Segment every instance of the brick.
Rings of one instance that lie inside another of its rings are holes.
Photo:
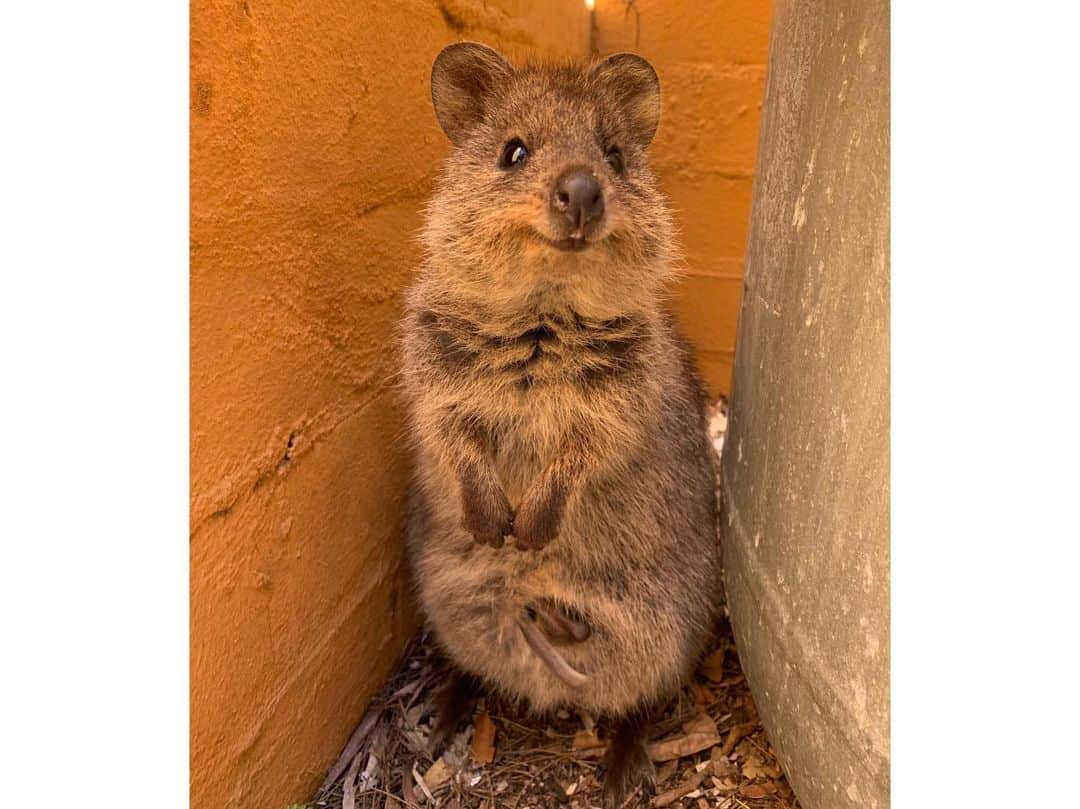
[[[676,63],[662,66],[662,86],[663,110],[660,128],[651,150],[654,165],[664,170],[679,168],[719,171],[748,176],[753,173],[758,142],[761,104],[764,90],[764,69],[759,67],[731,68],[722,69],[711,65]]]
[[[626,0],[598,0],[596,8],[600,51],[607,53],[630,50],[660,62],[691,61],[713,63],[764,64],[767,58],[772,4],[766,0],[636,0],[629,9]]]
[[[682,279],[674,289],[672,303],[683,334],[701,351],[734,351],[741,292],[741,280],[695,275],[688,275]]]
[[[726,260],[744,255],[749,218],[753,181],[751,177],[731,178],[714,174],[694,175],[681,173],[676,175],[664,174],[662,178],[663,186],[676,213],[684,248],[688,255],[703,259],[707,257]]]

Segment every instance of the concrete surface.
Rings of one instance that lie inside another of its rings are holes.
[[[728,595],[740,657],[771,739],[803,807],[880,809],[889,805],[889,8],[883,0],[839,2],[779,0],[775,5],[757,177],[755,183],[729,429],[722,467],[726,530],[724,534]]]
[[[650,60],[660,75],[663,107],[659,130],[649,152],[652,164],[675,210],[686,258],[686,275],[673,289],[673,305],[681,327],[694,346],[698,365],[713,395],[729,392],[763,90],[772,0],[597,0],[596,44],[601,54],[634,50]]]

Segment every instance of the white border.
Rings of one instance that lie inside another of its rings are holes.
[[[0,196],[0,327],[3,443],[0,585],[0,780],[3,805],[178,806],[187,805],[187,725],[188,245],[187,109],[188,19],[186,4],[128,3],[8,4],[0,22]]]

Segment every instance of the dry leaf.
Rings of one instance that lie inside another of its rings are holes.
[[[451,777],[453,771],[444,758],[440,757],[422,776],[425,784],[434,792]]]
[[[575,733],[571,745],[573,750],[577,751],[579,756],[588,759],[595,759],[601,757],[606,750],[607,743],[599,738],[594,730],[583,730]]]
[[[664,785],[671,777],[675,775],[678,769],[678,760],[671,760],[662,764],[657,770],[656,781],[658,785]]]
[[[404,713],[404,724],[406,728],[414,728],[419,726],[421,717],[429,711],[429,706],[422,702],[415,705]]]
[[[749,798],[764,798],[776,792],[776,787],[771,783],[763,784],[746,784],[740,787],[739,791],[742,796]]]
[[[729,794],[736,791],[739,788],[737,782],[732,778],[725,778],[722,780],[713,776],[711,779],[717,791],[725,794]]]
[[[755,723],[744,723],[732,727],[721,749],[721,753],[726,756],[730,755],[736,745],[740,740],[754,731],[757,726]]]
[[[715,683],[721,683],[724,679],[724,673],[725,649],[721,647],[707,656],[702,666],[702,671],[709,680]]]
[[[711,705],[714,700],[714,695],[710,689],[698,682],[692,681],[689,685],[693,700],[696,705],[700,707]]]
[[[471,756],[474,761],[481,764],[490,764],[494,760],[495,750],[494,743],[496,732],[495,726],[487,712],[483,711],[476,718],[474,725],[474,731],[471,746]]]
[[[718,735],[715,721],[706,713],[701,713],[681,725],[683,730],[687,734],[699,733],[703,734]]]
[[[342,802],[342,809],[355,809],[356,794],[355,783],[359,770],[361,759],[364,757],[362,752],[358,752],[349,767],[345,778]]]
[[[736,746],[734,750],[733,756],[729,756],[729,758],[741,759],[758,758],[758,750],[749,737],[747,739],[739,742]]]
[[[328,789],[346,770],[359,752],[362,744],[382,716],[382,709],[373,706],[368,711],[361,722],[354,731],[335,765],[330,770],[322,786],[322,790]]]
[[[733,775],[736,771],[734,766],[719,748],[714,747],[710,756],[713,774],[719,777],[723,777]]]
[[[570,741],[570,747],[577,752],[579,757],[584,758],[598,758],[603,755],[607,748],[607,742],[597,737],[595,730],[579,730]]]
[[[690,696],[693,700],[693,704],[703,709],[709,705],[711,705],[717,700],[711,688],[696,682],[691,682],[689,686],[690,690]]]
[[[428,787],[419,773],[417,767],[418,762],[414,762],[411,769],[413,781],[420,789],[430,804],[435,804],[435,799],[429,787]]]
[[[695,773],[686,780],[674,788],[658,795],[653,798],[652,802],[652,806],[659,809],[670,804],[696,790],[701,781],[701,776]]]
[[[572,739],[572,748],[576,750],[583,750],[603,746],[604,742],[599,739],[594,730],[582,730],[575,733]]]
[[[765,777],[766,774],[759,759],[755,757],[749,757],[742,768],[742,773],[744,777],[750,780]]]
[[[697,798],[697,804],[699,809],[708,809],[708,802],[703,798]]]
[[[721,740],[715,733],[691,733],[684,736],[653,743],[648,746],[648,751],[651,759],[656,762],[661,762],[688,756],[706,749],[718,744]]]
[[[411,770],[406,769],[402,777],[402,794],[407,807],[413,807],[418,805],[413,786],[413,775]]]

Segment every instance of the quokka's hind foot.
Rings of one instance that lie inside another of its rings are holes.
[[[437,759],[452,739],[460,726],[466,719],[470,718],[476,703],[482,692],[481,683],[474,676],[452,669],[447,680],[440,691],[436,701],[436,721],[431,735],[430,750],[433,759]]]
[[[619,809],[636,788],[641,787],[640,805],[646,806],[655,789],[655,769],[646,749],[647,734],[650,723],[646,716],[635,716],[618,721],[605,760],[605,775],[603,789],[603,809]]]

